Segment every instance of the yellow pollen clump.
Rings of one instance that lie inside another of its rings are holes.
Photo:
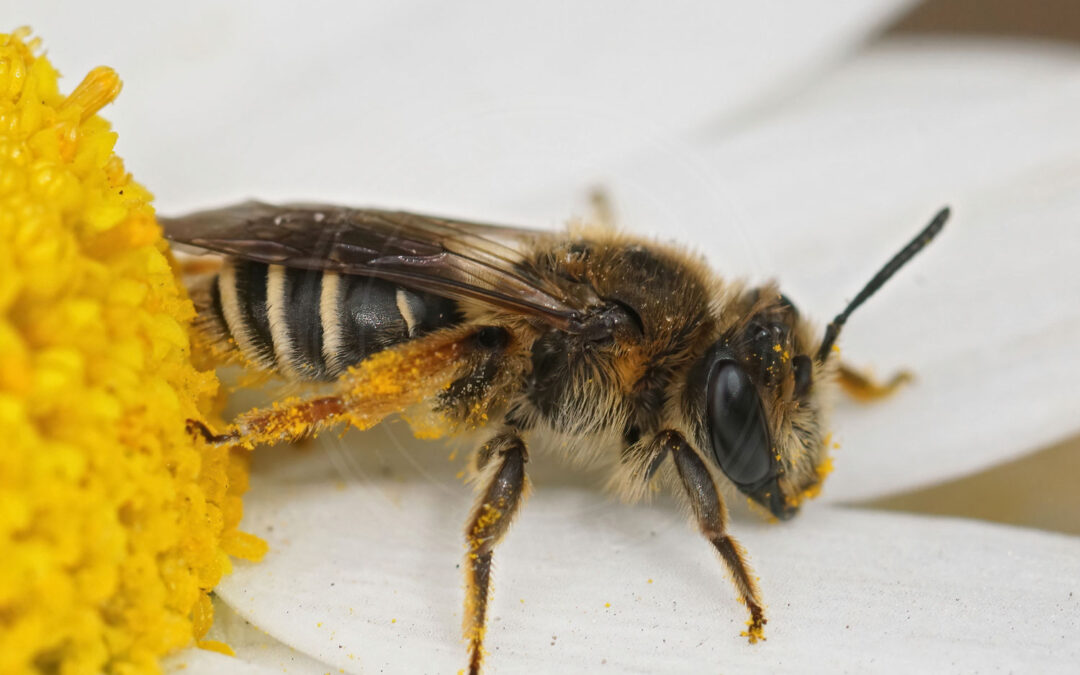
[[[132,179],[113,150],[117,136],[96,112],[118,95],[121,80],[110,68],[97,68],[67,98],[59,93],[56,71],[23,29],[0,35],[0,430],[0,673],[142,673],[159,671],[157,657],[203,638],[214,616],[208,594],[230,567],[229,555],[257,559],[266,548],[259,539],[236,531],[247,481],[246,458],[225,448],[198,447],[185,429],[185,419],[212,415],[218,383],[213,373],[198,371],[192,364],[188,328],[195,312],[175,274],[146,190]],[[199,645],[230,654],[226,645],[206,640]]]
[[[820,495],[824,482],[827,477],[834,469],[833,461],[831,456],[826,456],[822,462],[815,469],[817,480],[793,497],[789,497],[786,501],[790,506],[797,506],[803,502],[810,499],[814,499]]]
[[[759,641],[764,641],[765,639],[762,625],[758,624],[751,620],[746,622],[748,629],[739,633],[743,637],[747,637],[750,644],[755,644]]]

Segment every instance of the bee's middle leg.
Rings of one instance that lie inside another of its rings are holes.
[[[466,596],[463,626],[465,638],[469,644],[469,674],[479,674],[484,654],[483,643],[490,592],[490,577],[494,547],[506,533],[527,491],[527,479],[524,468],[528,458],[525,444],[516,431],[509,430],[501,433],[486,443],[478,452],[476,459],[478,467],[486,478],[483,490],[471,515],[466,530],[467,553],[466,558]]]

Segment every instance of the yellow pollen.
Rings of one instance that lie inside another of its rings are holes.
[[[25,28],[0,36],[0,430],[0,673],[158,673],[160,655],[193,645],[231,655],[228,645],[204,638],[214,619],[209,593],[231,568],[230,556],[257,559],[267,550],[264,541],[239,531],[250,457],[231,448],[198,444],[184,427],[188,418],[216,420],[217,377],[195,367],[189,329],[195,314],[156,221],[150,193],[132,177],[114,151],[117,135],[96,113],[120,93],[120,78],[109,68],[96,68],[66,97],[61,93],[57,73]]]

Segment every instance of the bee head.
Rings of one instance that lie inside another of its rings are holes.
[[[917,237],[892,258],[828,326],[820,341],[814,340],[811,328],[791,302],[774,287],[750,290],[742,300],[743,319],[725,329],[692,373],[688,394],[700,412],[692,417],[705,423],[699,426],[699,441],[709,452],[719,468],[738,489],[781,521],[794,517],[803,498],[814,495],[827,472],[826,412],[835,359],[829,360],[836,340],[849,315],[876,291],[940,231],[948,217],[949,210],[944,208]]]
[[[703,445],[724,474],[739,490],[781,520],[790,519],[798,510],[798,496],[805,488],[801,475],[816,476],[817,457],[824,454],[818,401],[813,359],[808,355],[810,335],[793,304],[773,288],[751,290],[746,301],[752,308],[744,320],[729,328],[712,346],[696,370],[705,436]]]

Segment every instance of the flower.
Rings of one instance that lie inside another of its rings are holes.
[[[685,2],[638,14],[615,4],[506,6],[483,2],[448,10],[423,2],[266,12],[251,22],[242,8],[165,8],[173,32],[150,33],[125,20],[103,29],[147,85],[127,98],[142,176],[151,176],[170,212],[255,195],[268,200],[311,199],[388,206],[551,227],[584,208],[579,197],[595,181],[609,188],[624,227],[697,246],[724,274],[774,275],[806,314],[826,320],[891,251],[946,202],[956,213],[940,240],[854,317],[843,338],[844,357],[882,373],[908,366],[918,380],[894,399],[869,408],[841,402],[833,424],[840,447],[822,496],[781,527],[738,518],[731,527],[751,556],[771,615],[765,643],[750,647],[737,637],[743,618],[716,559],[668,502],[630,508],[609,503],[596,489],[603,477],[568,471],[538,451],[528,466],[536,489],[497,556],[489,666],[497,672],[575,671],[806,670],[1064,670],[1078,659],[1077,539],[980,522],[889,514],[864,507],[865,499],[974,472],[1076,432],[1076,265],[1077,58],[1071,49],[1026,43],[888,38],[857,49],[905,2],[798,3]],[[219,620],[210,633],[236,647],[240,660],[189,650],[170,662],[191,672],[446,671],[464,665],[459,633],[461,533],[472,498],[456,478],[466,452],[447,462],[444,445],[415,443],[403,430],[387,426],[342,438],[326,435],[305,453],[288,448],[257,449],[244,526],[267,537],[272,550],[260,565],[242,565],[219,586]]]
[[[197,447],[185,428],[185,418],[211,413],[218,385],[215,375],[193,367],[187,331],[194,309],[179,285],[145,188],[133,181],[113,149],[117,136],[96,113],[120,92],[120,80],[110,68],[96,68],[66,97],[58,92],[57,73],[24,29],[0,36],[0,426],[3,436],[0,475],[0,672],[137,673],[156,671],[158,657],[204,636],[213,615],[208,593],[230,568],[229,554],[257,560],[264,544],[237,529],[247,478],[247,458],[224,449]]]

